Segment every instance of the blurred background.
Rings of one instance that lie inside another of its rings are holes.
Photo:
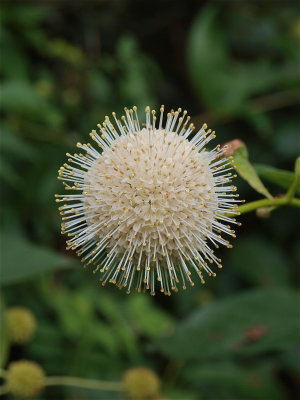
[[[122,112],[124,106],[157,107],[162,103],[167,107],[188,109],[195,124],[199,127],[205,122],[217,132],[217,144],[240,138],[247,144],[251,159],[274,196],[285,192],[285,183],[267,174],[264,164],[292,172],[295,158],[299,153],[299,59],[300,15],[297,1],[158,1],[103,0],[41,1],[1,1],[1,171],[1,268],[2,300],[4,309],[21,305],[31,310],[37,319],[37,329],[34,338],[24,346],[16,345],[2,332],[2,368],[14,360],[29,359],[38,362],[49,375],[66,375],[105,380],[119,380],[129,368],[142,365],[153,369],[162,379],[162,395],[167,399],[194,400],[247,400],[296,399],[299,392],[298,311],[296,292],[299,282],[300,249],[299,242],[299,211],[283,207],[264,220],[253,213],[239,217],[243,224],[238,230],[233,249],[218,250],[224,265],[217,278],[170,297],[133,293],[128,296],[114,287],[102,287],[97,276],[84,269],[73,253],[65,251],[65,240],[60,233],[60,221],[53,193],[62,193],[62,186],[56,179],[58,169],[65,161],[65,151],[74,152],[76,141],[86,141],[90,131],[112,111]],[[39,399],[121,399],[120,394],[71,388],[54,387],[46,390]],[[242,199],[249,201],[261,197],[238,178],[236,184]]]

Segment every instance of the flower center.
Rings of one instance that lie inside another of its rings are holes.
[[[138,260],[142,251],[141,261],[145,261],[150,253],[152,259],[162,259],[168,254],[178,253],[178,244],[183,247],[182,253],[186,247],[187,235],[194,235],[201,238],[205,237],[204,230],[199,234],[199,220],[205,229],[211,229],[211,220],[213,213],[209,206],[213,207],[218,203],[214,188],[213,176],[209,166],[210,159],[207,152],[199,152],[189,141],[172,132],[161,130],[144,129],[139,132],[120,137],[96,160],[87,173],[85,179],[85,201],[87,209],[87,220],[89,225],[97,226],[96,233],[100,241],[106,238],[108,249],[112,249],[119,254],[124,254],[124,250],[134,248],[132,256]],[[202,206],[207,203],[207,207]]]

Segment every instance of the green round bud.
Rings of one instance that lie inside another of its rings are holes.
[[[32,398],[38,395],[43,389],[45,385],[45,375],[43,369],[36,363],[31,361],[21,360],[23,361],[12,362],[9,366],[7,371],[7,375],[6,382],[8,391],[15,396],[18,396],[24,398]]]
[[[124,390],[131,399],[141,400],[144,399],[149,399],[153,398],[159,394],[160,381],[157,375],[151,370],[147,368],[143,367],[135,367],[137,368],[132,368],[126,371],[123,377],[123,384]]]
[[[26,343],[31,340],[35,333],[36,329],[36,319],[32,312],[28,309],[23,307],[11,307],[6,310],[5,317],[8,334],[10,339],[12,343],[21,344]]]

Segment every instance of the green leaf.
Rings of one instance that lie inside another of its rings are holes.
[[[233,159],[233,165],[235,169],[241,177],[247,181],[251,187],[261,194],[268,198],[272,198],[272,196],[262,182],[259,177],[256,171],[250,162],[248,158],[248,151],[246,146],[247,145],[243,144],[235,150],[232,155]]]
[[[122,72],[118,78],[118,82],[123,99],[123,102],[131,104],[137,104],[139,108],[144,109],[149,103],[154,108],[156,104],[156,85],[153,86],[150,82],[148,78],[150,76],[159,83],[160,81],[160,73],[158,67],[153,60],[149,58],[140,51],[137,41],[132,35],[126,35],[121,37],[117,45],[117,62],[122,68]]]
[[[19,236],[12,235],[6,232],[1,232],[1,284],[4,285],[15,283],[33,278],[35,276],[61,268],[70,267],[74,261],[70,258],[64,256],[50,249],[34,244]]]
[[[270,366],[258,365],[254,368],[245,368],[237,365],[231,362],[216,363],[202,364],[193,364],[185,368],[183,373],[186,381],[190,387],[194,387],[201,391],[201,396],[207,400],[226,400],[230,399],[249,400],[259,399],[263,400],[268,399],[285,399],[285,394],[280,386],[274,378]]]
[[[1,151],[2,161],[0,167],[0,178],[4,181],[9,185],[17,189],[22,181],[22,177],[16,172],[15,165],[15,160],[25,160],[30,162],[36,159],[36,152],[33,147],[26,143],[23,138],[19,136],[12,133],[5,125],[0,125],[1,135]]]
[[[121,343],[121,347],[123,351],[127,352],[132,358],[137,358],[139,353],[137,343],[133,334],[133,330],[131,326],[128,322],[127,314],[125,308],[120,309],[120,305],[115,297],[106,292],[101,291],[101,295],[95,301],[95,305],[97,309],[104,317],[109,323],[115,327],[114,333],[115,340],[119,343]]]
[[[237,274],[248,283],[256,285],[264,285],[268,286],[285,285],[289,284],[289,262],[280,246],[273,241],[261,235],[257,234],[258,235],[248,235],[237,240],[234,247],[228,256],[227,263],[234,271]],[[251,254],[251,257],[245,257],[244,254]]]
[[[172,319],[167,313],[160,309],[156,307],[149,297],[138,295],[132,295],[127,302],[127,308],[133,323],[136,329],[145,336],[152,337],[156,337],[160,336],[170,330],[172,326]]]
[[[217,110],[222,107],[223,100],[216,96],[217,93],[223,92],[223,88],[217,89],[217,85],[213,85],[208,91],[208,88],[213,81],[213,77],[215,74],[216,68],[227,66],[227,62],[226,53],[218,31],[215,26],[214,22],[216,14],[216,9],[213,7],[208,7],[197,16],[192,26],[187,45],[187,56],[188,68],[191,80],[195,86],[196,92],[205,102],[208,108],[211,109]]]
[[[235,114],[244,110],[248,106],[247,101],[250,97],[272,87],[282,79],[282,75],[275,72],[270,62],[263,60],[252,62],[242,63],[231,56],[229,52],[226,33],[221,31],[219,21],[218,8],[214,5],[208,5],[199,13],[194,22],[187,41],[187,59],[190,78],[201,101],[203,100],[209,110],[222,115]]]
[[[16,113],[27,118],[32,118],[37,121],[46,122],[52,126],[58,126],[62,121],[62,116],[57,109],[52,106],[53,105],[40,95],[34,86],[24,81],[13,80],[7,81],[1,84],[1,109],[5,112],[12,113]]]
[[[25,141],[22,137],[15,134],[8,129],[7,126],[0,124],[1,136],[1,151],[7,154],[11,157],[12,156],[17,159],[25,160],[30,161],[36,158],[37,153],[33,146]]]
[[[16,172],[5,158],[2,158],[2,161],[0,165],[0,178],[9,185],[15,188],[17,188],[21,180],[19,175]]]
[[[260,177],[268,181],[277,185],[282,188],[288,190],[291,185],[293,181],[294,177],[294,173],[290,171],[280,169],[265,165],[261,164],[254,164],[255,169]],[[300,195],[300,187],[298,187],[297,192],[298,195]]]
[[[197,311],[177,326],[174,333],[160,342],[160,348],[166,354],[179,360],[198,360],[221,359],[239,355],[256,355],[267,352],[285,350],[298,345],[298,296],[294,291],[281,288],[274,289],[259,289],[236,295],[222,300]]]

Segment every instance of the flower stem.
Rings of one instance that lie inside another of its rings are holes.
[[[285,197],[289,200],[292,200],[300,183],[300,158],[299,156],[296,160],[295,165],[295,169],[294,178],[292,183]]]
[[[242,205],[237,208],[238,213],[243,214],[253,211],[260,208],[264,208],[273,207],[277,208],[282,206],[289,205],[296,207],[300,207],[300,199],[293,198],[289,200],[286,196],[279,198],[267,199],[263,199],[247,203],[247,204]]]
[[[72,386],[80,388],[101,390],[106,391],[122,391],[122,384],[119,382],[109,382],[105,381],[93,380],[82,378],[73,377],[65,376],[54,376],[46,378],[46,386]]]
[[[272,207],[277,208],[283,206],[288,205],[296,207],[300,207],[300,199],[294,197],[297,189],[300,183],[300,157],[297,157],[295,165],[295,172],[293,181],[288,191],[284,196],[279,198],[263,199],[247,203],[238,207],[237,210],[239,214],[242,214],[250,212],[260,208],[267,208]]]

